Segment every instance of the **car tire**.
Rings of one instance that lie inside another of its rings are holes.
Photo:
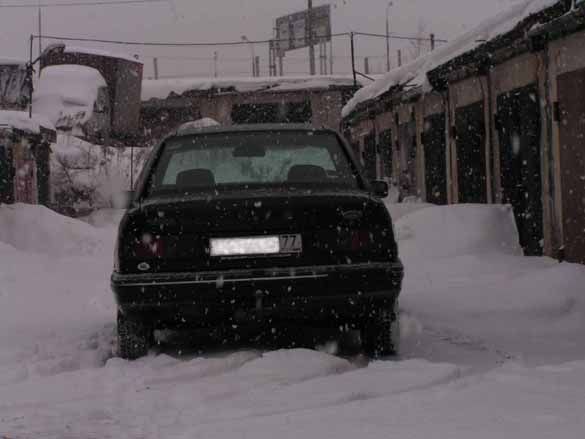
[[[141,322],[134,320],[128,318],[119,312],[117,320],[118,346],[118,351],[120,358],[128,360],[135,360],[140,358],[146,356],[151,345],[153,337],[153,331],[149,330],[148,326]]]
[[[400,329],[398,313],[388,308],[384,307],[378,309],[362,326],[362,343],[365,353],[372,358],[381,358],[391,356],[395,356],[398,354],[400,335]]]

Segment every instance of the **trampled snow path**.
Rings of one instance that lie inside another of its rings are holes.
[[[585,429],[585,346],[584,268],[542,259],[519,257],[510,212],[503,208],[468,206],[441,208],[391,206],[408,274],[401,303],[403,310],[403,355],[399,361],[364,362],[359,358],[346,358],[306,349],[268,350],[260,346],[238,346],[224,350],[215,346],[206,353],[175,356],[171,347],[132,364],[112,357],[114,307],[108,282],[115,229],[103,216],[92,222],[101,228],[67,220],[38,208],[1,206],[0,215],[0,301],[0,434],[13,438],[265,438],[446,437],[455,438],[532,437],[578,438]],[[22,233],[34,226],[36,233]]]

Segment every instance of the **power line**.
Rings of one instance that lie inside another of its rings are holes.
[[[392,34],[388,36],[380,34],[360,32],[354,32],[354,35],[360,36],[364,36],[381,38],[385,39],[387,38],[399,40],[416,41],[432,41],[432,39],[427,37],[416,37],[404,36]],[[444,43],[448,43],[448,40],[440,39],[436,39],[433,41]]]
[[[30,4],[0,4],[0,8],[32,8],[36,9],[40,8],[61,7],[76,6],[74,7],[85,6],[105,6],[128,5],[155,3],[168,3],[169,0],[103,0],[101,1],[79,2],[79,1],[67,3],[67,2],[44,3]]]
[[[203,43],[187,42],[149,42],[131,41],[115,40],[68,37],[40,35],[33,35],[33,39],[42,39],[66,41],[81,42],[90,42],[116,45],[164,47],[216,47],[239,46],[253,44],[266,44],[280,42],[291,41],[288,39],[251,40],[245,41],[221,42],[207,42]],[[388,37],[384,35],[360,32],[352,32],[357,36],[364,36],[414,41],[430,41],[430,38],[425,38],[395,35],[391,35]],[[346,36],[351,36],[352,33],[342,33],[332,34],[327,37],[334,38]],[[448,40],[435,39],[438,42],[448,42]],[[304,38],[296,38],[299,40],[304,40]],[[143,0],[134,0],[137,1],[145,1]]]
[[[172,47],[208,47],[231,46],[239,46],[253,44],[267,44],[277,42],[291,41],[288,39],[251,40],[245,41],[221,42],[209,42],[205,43],[183,42],[147,42],[131,41],[111,40],[101,39],[79,38],[41,35],[43,36],[33,35],[33,39],[43,39],[67,41],[82,42],[91,42],[116,45],[141,46]],[[331,34],[330,37],[350,36],[350,33],[339,33],[337,34]],[[297,40],[304,40],[304,38],[297,38]]]

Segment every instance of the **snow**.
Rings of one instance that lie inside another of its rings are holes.
[[[431,91],[432,88],[427,79],[427,73],[432,70],[465,53],[470,51],[487,42],[514,29],[522,21],[532,15],[555,5],[560,0],[524,0],[516,3],[493,17],[485,20],[476,27],[449,43],[442,46],[432,52],[388,73],[373,83],[359,90],[343,109],[342,113],[343,117],[349,116],[359,104],[375,99],[396,86],[421,87],[426,92]]]
[[[94,254],[105,246],[97,230],[87,224],[59,215],[45,207],[18,204],[16,205],[2,205],[0,209],[0,242],[7,244],[24,253],[35,253],[54,257],[88,255]]]
[[[39,134],[41,130],[41,127],[54,131],[55,128],[51,121],[42,115],[34,114],[30,118],[28,112],[16,111],[0,110],[0,128],[6,127],[9,128],[13,128],[33,134]]]
[[[215,127],[221,124],[215,120],[211,118],[203,118],[198,120],[184,123],[178,129],[178,131],[182,131],[192,129],[199,129],[211,127]]]
[[[67,53],[76,53],[94,55],[112,58],[115,58],[141,64],[143,63],[135,55],[131,55],[124,53],[120,53],[102,49],[85,47],[74,46],[66,45],[64,52]]]
[[[303,348],[276,350],[263,346],[212,347],[180,353],[165,344],[140,361],[128,362],[112,357],[115,307],[108,287],[118,210],[96,213],[85,222],[68,219],[36,206],[0,206],[0,433],[9,437],[67,438],[71,437],[190,438],[364,438],[405,437],[415,439],[433,437],[491,439],[495,437],[580,439],[585,426],[585,347],[582,342],[585,335],[585,267],[559,263],[547,258],[525,258],[519,255],[518,239],[508,207],[468,205],[441,207],[411,203],[407,205],[389,205],[407,272],[402,299],[402,356],[397,360],[369,362],[351,355],[340,357]]]
[[[24,66],[26,65],[26,61],[18,59],[6,58],[1,58],[0,56],[0,66]]]
[[[70,65],[63,65],[59,66],[51,66],[44,68],[33,95],[33,112],[46,116],[57,127],[79,128],[89,121],[94,113],[94,108],[98,98],[99,89],[107,87],[106,81],[98,70],[86,66]]]
[[[142,100],[147,101],[151,99],[165,99],[173,93],[180,95],[188,91],[208,91],[214,89],[232,89],[238,92],[277,91],[318,90],[334,87],[344,87],[353,86],[353,78],[346,76],[290,76],[292,77],[248,78],[181,78],[150,80],[144,80],[142,87]]]
[[[135,183],[143,165],[146,161],[150,152],[150,148],[110,147],[94,145],[69,135],[60,133],[57,137],[57,142],[52,145],[51,164],[51,180],[52,198],[56,204],[81,212],[120,206],[122,195],[124,191],[130,190],[132,176]]]
[[[418,210],[407,216],[407,221],[397,220],[395,227],[403,243],[409,243],[411,239],[416,239],[416,243],[409,251],[418,252],[418,257],[451,257],[471,255],[479,253],[484,254],[499,254],[522,255],[522,250],[519,244],[512,206],[499,206],[479,205],[473,206],[463,205],[443,206]],[[432,229],[426,226],[432,224]],[[397,206],[410,206],[408,204]],[[438,228],[442,233],[437,233]]]

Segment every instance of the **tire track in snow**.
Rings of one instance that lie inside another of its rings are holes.
[[[514,360],[515,356],[510,353],[491,345],[486,341],[478,337],[469,335],[460,330],[442,325],[423,323],[432,320],[430,316],[420,315],[407,311],[408,318],[418,322],[416,331],[407,331],[402,341],[402,349],[401,358],[405,359],[414,358],[421,358],[433,362],[442,362],[455,363],[468,369],[461,377],[486,372]]]

